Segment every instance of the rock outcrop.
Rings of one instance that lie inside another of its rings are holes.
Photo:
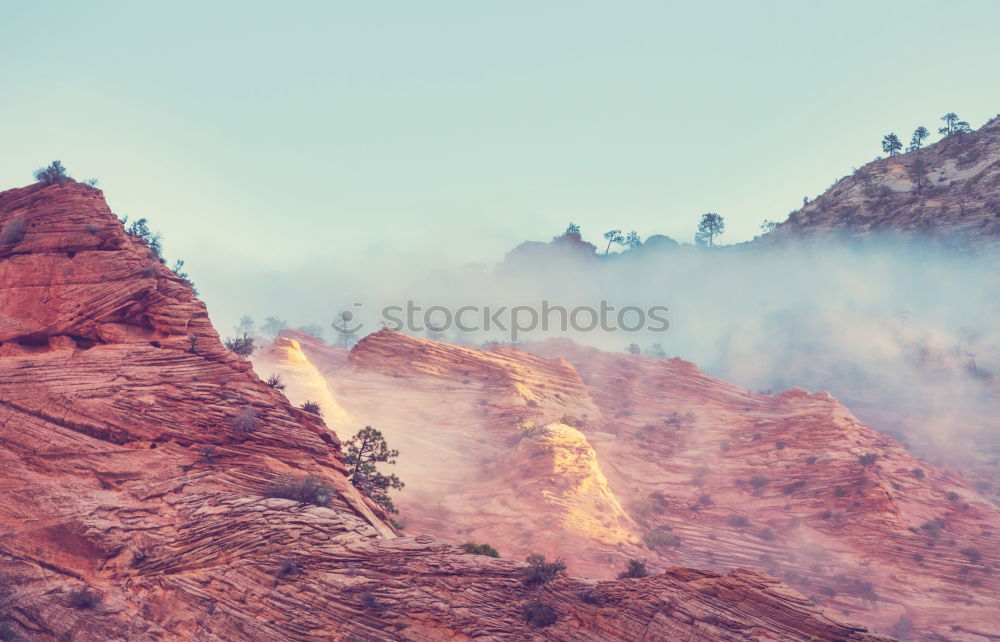
[[[348,414],[351,424],[335,426],[341,434],[375,424],[401,452],[398,472],[407,484],[398,501],[406,533],[429,533],[448,541],[484,541],[517,558],[533,551],[566,558],[572,570],[596,577],[613,577],[629,558],[646,559],[656,571],[681,563],[725,572],[748,565],[765,569],[838,614],[897,634],[980,640],[998,635],[1000,510],[957,474],[917,459],[889,437],[867,427],[827,393],[793,389],[778,395],[756,394],[706,375],[690,362],[606,353],[564,340],[483,350],[438,343],[384,331],[366,337],[351,352],[347,366],[326,378],[332,395]]]
[[[822,195],[793,213],[773,231],[758,239],[758,243],[789,242],[799,243],[810,240],[903,238],[949,245],[995,248],[1000,241],[1000,115],[973,132],[954,134],[919,150],[871,162],[838,181]]]
[[[643,579],[598,582],[561,577],[538,589],[524,585],[521,562],[474,555],[429,536],[397,537],[382,512],[347,483],[337,438],[317,416],[294,408],[281,393],[260,381],[246,361],[226,352],[189,286],[165,267],[143,243],[125,233],[97,190],[72,183],[49,186],[36,185],[0,193],[0,428],[0,633],[5,640],[77,641],[106,640],[466,640],[470,639],[643,640],[874,640],[864,628],[836,623],[800,594],[760,572],[740,569],[725,574],[677,568]],[[558,462],[581,448],[582,432],[554,425],[530,447]],[[321,505],[273,496],[275,486],[309,476],[324,489]],[[512,377],[500,366],[484,373],[522,396],[539,388],[532,369]],[[551,607],[558,621],[543,629],[525,621],[524,606],[532,601]],[[599,480],[585,451],[580,465],[570,466],[580,478]],[[569,364],[532,356],[551,373],[573,374]],[[387,406],[407,400],[381,399]]]

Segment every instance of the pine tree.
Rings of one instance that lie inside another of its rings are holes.
[[[695,238],[697,245],[703,245],[714,246],[714,238],[723,234],[725,230],[725,225],[724,218],[716,213],[707,213],[702,216]]]
[[[910,145],[906,151],[914,151],[921,148],[924,140],[929,136],[929,131],[924,126],[920,126],[915,129],[911,138]]]
[[[382,433],[370,426],[366,426],[345,443],[344,454],[350,480],[354,486],[388,512],[399,513],[388,495],[388,489],[401,489],[405,486],[395,474],[385,475],[377,471],[376,464],[383,463],[394,465],[398,456],[398,450],[390,449]]]
[[[882,148],[884,152],[888,153],[890,157],[897,155],[902,149],[902,144],[897,135],[893,133],[885,135],[882,142]]]

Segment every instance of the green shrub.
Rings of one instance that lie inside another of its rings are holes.
[[[19,243],[25,237],[27,225],[25,219],[21,214],[13,217],[5,224],[0,232],[0,244],[12,244]]]
[[[767,485],[770,480],[766,476],[760,475],[754,475],[750,481],[750,485],[755,489],[760,489]]]
[[[736,514],[728,516],[727,522],[730,526],[735,527],[744,527],[748,526],[749,520],[746,516],[742,515],[734,515]]]
[[[477,544],[471,541],[462,544],[461,547],[468,553],[478,555],[482,555],[496,558],[500,558],[498,551],[489,544],[485,543],[481,544]]]
[[[618,579],[635,578],[641,578],[646,577],[650,574],[647,569],[645,560],[629,559],[626,570],[618,574]]]
[[[84,588],[79,590],[73,591],[69,594],[69,604],[75,608],[82,609],[95,609],[100,604],[101,598],[99,594],[87,588]]]
[[[34,176],[37,182],[47,185],[60,185],[74,181],[67,173],[66,169],[59,160],[55,160],[48,166],[39,169],[34,172]]]
[[[535,600],[532,600],[524,605],[523,610],[524,616],[526,621],[536,627],[541,628],[549,626],[553,624],[558,620],[558,616],[554,609],[550,606]]]
[[[589,589],[578,594],[578,597],[584,602],[588,604],[600,607],[604,606],[607,600],[606,600],[605,596],[594,589]]]
[[[265,383],[270,387],[277,390],[283,390],[287,387],[282,381],[279,375],[275,374],[271,374]]]
[[[526,558],[528,566],[521,569],[524,583],[529,586],[541,586],[553,580],[560,573],[566,569],[566,563],[561,559],[557,559],[553,562],[546,562],[544,555],[533,553]]]
[[[315,475],[310,475],[303,478],[297,478],[291,477],[280,480],[271,485],[265,492],[266,497],[291,499],[301,503],[307,503],[322,506],[327,506],[336,494],[335,488]]]
[[[671,528],[667,526],[660,526],[643,535],[643,540],[647,547],[651,549],[658,549],[670,547],[678,547],[681,543],[681,538],[671,532]]]
[[[280,563],[278,574],[281,576],[286,576],[297,575],[302,573],[301,565],[295,560],[290,558],[286,558]]]
[[[382,610],[384,606],[376,597],[373,593],[366,591],[360,595],[362,606],[367,609],[378,610]]]
[[[318,402],[312,401],[306,401],[299,407],[305,411],[322,417],[322,410]]]
[[[860,463],[865,466],[869,466],[874,464],[877,459],[878,455],[874,453],[866,453],[858,457]]]
[[[978,563],[982,560],[982,555],[980,551],[975,548],[970,547],[966,548],[962,548],[959,552],[963,555],[972,563]]]
[[[928,533],[932,538],[936,539],[940,537],[945,525],[944,519],[936,518],[922,524],[920,528]]]
[[[224,340],[225,347],[240,356],[245,358],[251,356],[255,350],[255,337],[243,335],[245,336],[231,337]]]
[[[230,424],[234,431],[244,434],[248,434],[256,430],[257,426],[257,414],[255,409],[250,406],[245,406],[240,408],[231,420]]]

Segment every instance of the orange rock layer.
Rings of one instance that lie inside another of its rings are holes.
[[[398,501],[406,533],[428,533],[456,543],[468,540],[491,543],[507,555],[521,557],[532,551],[567,558],[572,571],[596,577],[613,578],[629,558],[647,559],[656,571],[682,563],[723,572],[750,565],[776,575],[836,614],[902,635],[937,635],[952,639],[983,640],[1000,634],[1000,545],[1000,511],[960,476],[917,459],[889,437],[870,430],[828,394],[793,389],[776,396],[756,394],[706,375],[689,362],[606,353],[557,339],[517,349],[501,346],[486,350],[436,343],[383,330],[362,340],[349,354],[348,365],[327,375],[327,385],[342,414],[330,424],[342,435],[375,424],[401,452],[397,472],[407,484]],[[254,365],[264,377],[272,366],[266,350]],[[323,362],[324,357],[303,344],[303,355]]]
[[[226,352],[189,286],[161,264],[144,244],[126,235],[97,190],[71,183],[63,186],[32,186],[0,193],[0,579],[0,632],[4,638],[50,641],[135,640],[434,640],[503,639],[608,640],[877,639],[862,628],[836,623],[796,591],[756,571],[740,570],[725,574],[676,568],[646,579],[598,582],[562,577],[539,589],[521,582],[522,562],[471,555],[432,536],[397,537],[378,509],[347,483],[337,437],[315,416],[295,409],[282,394],[261,382],[246,362]],[[312,474],[336,489],[328,507],[265,496],[273,481]],[[542,630],[526,622],[522,609],[532,599],[553,607],[559,621]],[[521,384],[537,387],[534,371],[526,368]],[[553,371],[571,374],[572,368],[556,362]],[[539,449],[558,448],[542,439]]]

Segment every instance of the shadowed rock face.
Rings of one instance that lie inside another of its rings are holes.
[[[827,393],[793,389],[778,395],[756,394],[706,375],[689,362],[606,353],[562,340],[485,350],[431,342],[383,330],[364,339],[350,352],[348,365],[326,377],[332,395],[348,415],[348,424],[333,426],[342,434],[375,424],[401,452],[396,471],[407,484],[397,501],[407,533],[428,533],[456,543],[468,540],[491,543],[503,553],[519,558],[533,551],[566,558],[571,570],[595,577],[612,578],[630,558],[646,559],[655,571],[681,563],[723,572],[746,565],[766,569],[840,616],[860,620],[883,630],[975,640],[997,632],[1000,511],[959,475],[917,459],[889,437],[867,427]]]
[[[646,579],[598,582],[563,577],[533,590],[521,581],[522,562],[471,555],[430,536],[396,537],[379,510],[347,483],[337,438],[316,416],[294,409],[282,394],[259,381],[248,363],[226,352],[191,289],[160,263],[141,242],[127,236],[97,190],[72,184],[0,192],[0,464],[0,621],[5,639],[56,640],[307,640],[408,639],[708,640],[877,639],[860,627],[838,624],[793,590],[760,572],[742,569],[725,575],[679,568]],[[566,460],[566,468],[586,478],[595,476],[579,430],[555,426],[518,449],[530,459],[533,449],[584,452],[579,462]],[[264,496],[274,480],[314,475],[336,490],[327,507]],[[526,622],[521,609],[530,599],[545,602],[560,616],[557,622],[541,631]],[[17,218],[16,235],[1,232]]]

